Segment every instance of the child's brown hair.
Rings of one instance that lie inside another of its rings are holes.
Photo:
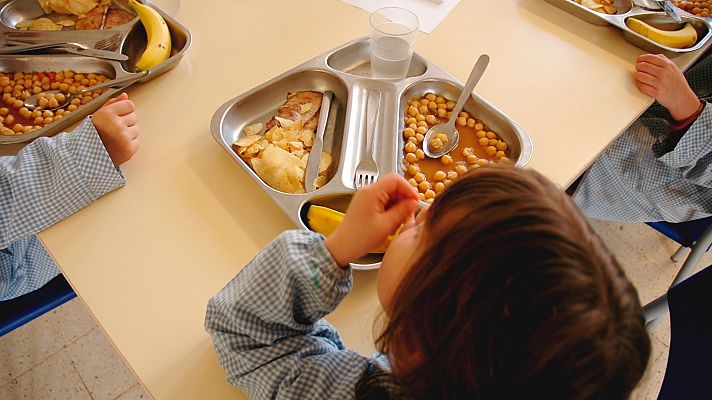
[[[442,193],[430,208],[423,228],[425,245],[394,294],[389,322],[376,343],[393,358],[395,377],[409,395],[417,399],[510,399],[527,398],[566,399],[626,399],[642,376],[650,354],[650,344],[637,294],[616,261],[569,198],[544,177],[536,172],[510,167],[489,167],[475,170],[462,177]]]

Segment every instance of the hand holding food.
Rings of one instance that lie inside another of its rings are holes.
[[[344,219],[332,234],[324,242],[338,265],[345,265],[369,253],[384,243],[389,235],[395,232],[400,225],[415,214],[418,208],[418,196],[414,189],[401,177],[395,174],[387,174],[374,184],[363,187],[354,195]]]
[[[127,94],[124,93],[108,101],[97,111],[93,114],[92,121],[114,165],[118,166],[129,160],[137,150],[139,145],[139,128],[137,124],[138,119],[133,102],[129,99]]]
[[[684,120],[696,112],[700,104],[698,97],[689,86],[681,70],[673,62],[663,55],[644,54],[637,58],[635,68],[635,79],[637,87],[645,94],[652,97],[669,110],[674,119],[680,121]]]

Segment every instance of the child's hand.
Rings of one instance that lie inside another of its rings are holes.
[[[663,55],[644,54],[637,58],[635,68],[636,68],[635,77],[637,87],[645,94],[651,96],[667,109],[675,120],[682,121],[693,115],[698,109],[701,102],[689,86],[681,70],[671,61]]]
[[[382,245],[390,234],[394,233],[398,227],[415,213],[418,208],[418,196],[414,188],[403,178],[397,174],[391,173],[381,178],[374,184],[361,188],[354,196],[343,220],[339,226],[325,241],[325,245],[338,265],[344,266]]]
[[[97,111],[92,115],[92,121],[114,165],[118,166],[129,160],[137,150],[139,145],[139,129],[137,123],[138,119],[133,102],[129,100],[126,92],[109,100]]]

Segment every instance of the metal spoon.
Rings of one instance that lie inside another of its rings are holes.
[[[24,100],[24,106],[30,110],[33,110],[38,107],[39,97],[42,94],[64,94],[65,101],[55,107],[43,107],[43,110],[54,110],[62,108],[69,104],[72,98],[88,92],[90,92],[101,89],[127,85],[136,81],[146,76],[150,71],[142,71],[142,72],[102,83],[88,88],[83,89],[74,93],[70,93],[62,90],[48,90],[31,96]]]
[[[423,141],[423,152],[429,157],[434,158],[438,158],[448,153],[457,146],[459,139],[459,134],[455,127],[455,122],[466,101],[471,95],[474,88],[482,76],[490,60],[489,55],[483,54],[478,59],[470,74],[461,94],[455,106],[452,111],[449,119],[446,123],[433,126],[427,132]],[[430,141],[433,136],[440,133],[446,134],[448,140],[438,149],[430,149]]]

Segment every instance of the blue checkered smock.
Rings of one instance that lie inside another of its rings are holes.
[[[0,301],[16,297],[41,287],[60,272],[35,234],[79,210],[103,195],[124,185],[125,181],[110,159],[91,121],[88,117],[74,132],[59,134],[51,138],[38,138],[19,152],[17,156],[0,157]]]
[[[323,236],[308,231],[286,231],[256,256],[240,273],[209,301],[204,328],[211,334],[221,364],[226,371],[229,383],[242,389],[253,399],[353,399],[358,382],[367,379],[396,399],[404,397],[388,373],[390,369],[387,357],[379,353],[371,357],[366,357],[345,348],[335,328],[322,318],[336,308],[352,287],[351,271],[337,266],[323,243]]]
[[[685,75],[691,87],[699,97],[707,102],[703,112],[682,137],[676,145],[670,141],[670,115],[664,107],[655,103],[618,138],[613,142],[595,162],[583,178],[574,195],[574,200],[588,217],[627,222],[642,222],[659,221],[678,222],[712,216],[712,122],[712,71],[712,56],[708,56],[688,70]]]

